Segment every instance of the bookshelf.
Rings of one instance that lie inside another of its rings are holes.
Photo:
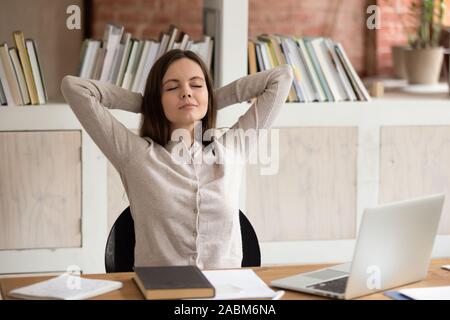
[[[306,263],[344,262],[351,259],[357,232],[364,208],[392,199],[425,194],[437,189],[450,190],[450,171],[447,167],[450,147],[449,138],[450,116],[447,92],[431,97],[415,97],[393,94],[367,102],[311,103],[286,103],[273,126],[280,131],[281,146],[289,147],[294,153],[281,156],[279,175],[263,178],[250,166],[246,169],[241,187],[241,209],[251,220],[260,238],[263,265]],[[79,212],[81,243],[74,247],[0,249],[0,274],[26,272],[50,272],[65,271],[69,264],[79,265],[85,273],[104,272],[103,258],[104,247],[111,223],[127,204],[118,175],[81,126],[68,105],[63,103],[51,103],[40,106],[0,107],[0,135],[6,132],[77,131],[81,138],[80,160],[81,172],[80,183],[82,192],[79,200],[83,209]],[[221,86],[247,74],[247,33],[241,30],[248,30],[248,0],[204,0],[204,21],[206,33],[215,37],[215,54],[216,86]],[[448,256],[450,251],[450,208],[446,204],[433,255],[437,257]],[[230,126],[250,107],[247,102],[218,111],[218,126]],[[137,130],[141,116],[113,109],[112,114],[130,129]],[[417,160],[409,158],[417,150]],[[400,167],[392,166],[392,161],[401,163]],[[283,188],[283,183],[290,183],[291,188]]]

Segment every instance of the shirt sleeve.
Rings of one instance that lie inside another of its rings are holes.
[[[120,109],[136,113],[140,113],[143,98],[141,94],[132,92],[112,84],[95,80],[90,80],[68,75],[63,78],[61,85],[61,90],[67,102],[84,128],[96,144],[116,168],[120,172],[124,164],[131,155],[140,149],[148,146],[148,142],[128,129],[111,114],[108,109]]]
[[[238,120],[221,138],[222,142],[231,134],[235,135],[238,139],[241,148],[245,148],[247,158],[250,150],[257,141],[251,139],[252,135],[244,133],[249,129],[268,129],[271,127],[284,104],[290,91],[293,79],[293,72],[291,67],[286,64],[272,69],[256,73],[239,79],[221,88],[216,91],[218,109],[234,104],[243,102],[251,99],[256,98],[249,108]],[[249,138],[250,136],[249,147],[244,145],[245,134]]]
[[[244,129],[255,128],[253,129],[268,128],[271,126],[279,111],[285,102],[290,90],[293,78],[293,73],[291,67],[287,64],[275,68],[243,77],[221,88],[216,91],[218,109],[234,104],[243,102],[255,98],[256,99],[246,113],[240,117],[233,127],[238,127]]]

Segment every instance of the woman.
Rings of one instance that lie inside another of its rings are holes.
[[[239,187],[244,163],[229,163],[223,159],[248,157],[248,150],[242,155],[226,142],[226,137],[234,130],[228,130],[224,135],[209,139],[207,132],[215,128],[216,110],[257,97],[256,101],[231,129],[240,129],[244,130],[269,128],[286,100],[292,81],[292,69],[286,65],[241,78],[215,91],[207,69],[202,61],[195,53],[176,49],[168,52],[157,60],[151,69],[143,96],[108,83],[68,76],[63,79],[61,87],[64,96],[82,125],[94,141],[118,171],[128,196],[135,227],[135,266],[170,265],[197,265],[200,269],[237,268],[241,266],[242,250],[239,216]],[[143,119],[140,136],[135,135],[114,118],[108,110],[117,108],[141,114]],[[195,142],[194,127],[196,123],[201,124],[201,135],[206,141]],[[180,152],[188,155],[194,161],[182,162],[178,156]],[[206,161],[195,161],[199,157]],[[208,147],[202,148],[210,140]]]

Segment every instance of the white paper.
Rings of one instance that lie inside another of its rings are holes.
[[[214,298],[202,299],[205,300],[223,300],[232,299],[255,298],[271,298],[275,296],[276,292],[267,286],[256,274],[252,269],[244,269],[242,270],[220,270],[202,271],[203,273],[215,288],[216,293]]]
[[[412,288],[399,290],[400,293],[409,297],[416,300],[450,300],[450,286],[441,286],[439,287],[416,288]]]
[[[86,299],[122,288],[122,283],[117,281],[101,280],[88,279],[68,274],[61,275],[61,276],[44,281],[35,284],[10,291],[9,295],[13,297],[28,299],[51,299],[74,300]]]

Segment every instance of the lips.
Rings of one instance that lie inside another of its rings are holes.
[[[188,104],[190,103],[182,105],[179,109],[188,109],[197,107],[197,105],[193,104]]]

